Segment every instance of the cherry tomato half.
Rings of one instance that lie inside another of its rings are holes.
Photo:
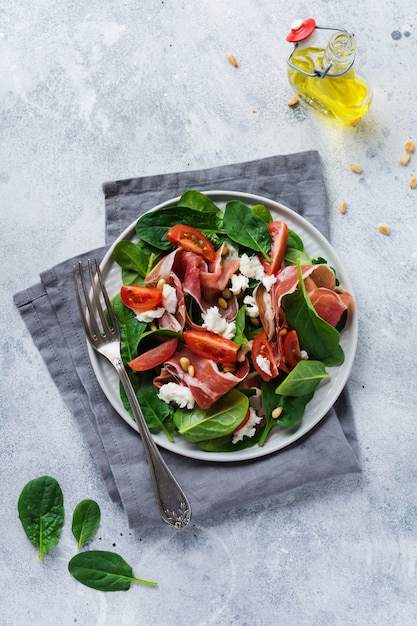
[[[284,337],[283,341],[283,345],[284,355],[287,362],[290,367],[294,368],[301,359],[301,354],[299,342],[297,334],[295,330],[289,330]]]
[[[147,371],[161,364],[170,358],[174,353],[177,347],[178,342],[178,338],[172,338],[151,349],[140,355],[128,363],[128,366],[135,371]]]
[[[278,375],[278,370],[274,356],[265,332],[262,332],[255,336],[252,346],[252,361],[255,368],[264,380],[270,380]],[[258,357],[265,359],[269,362],[270,373],[267,373],[263,368],[260,363],[257,362]]]
[[[121,287],[121,298],[124,304],[135,312],[140,313],[153,309],[161,303],[162,299],[162,290],[154,288],[130,285],[128,286],[125,285]]]
[[[270,252],[271,262],[266,261],[264,257],[260,257],[262,263],[265,271],[269,275],[277,273],[281,266],[281,264],[284,258],[288,240],[288,227],[286,223],[278,221],[275,221],[268,224],[268,229],[271,235],[272,241],[271,250]]]
[[[185,250],[193,252],[203,257],[208,262],[214,262],[216,257],[214,248],[210,241],[199,231],[194,227],[182,224],[177,224],[169,230],[166,236],[171,243]]]
[[[204,358],[212,360],[218,363],[226,363],[235,361],[238,349],[238,345],[234,342],[228,339],[218,335],[210,331],[198,330],[188,330],[184,332],[184,339],[189,349]]]

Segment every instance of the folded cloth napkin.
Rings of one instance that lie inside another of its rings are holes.
[[[116,237],[142,213],[164,201],[180,195],[187,189],[240,191],[253,193],[281,202],[301,214],[328,237],[327,199],[319,155],[315,150],[213,168],[143,177],[104,184],[106,216],[107,245],[64,262],[40,274],[41,282],[15,295],[14,301],[59,390],[82,431],[112,499],[122,505],[131,528],[144,528],[160,522],[141,441],[137,434],[113,409],[100,388],[90,362],[73,290],[72,273],[74,263],[96,257],[100,260]],[[357,443],[351,405],[346,387],[335,405],[315,429],[296,443],[281,451],[258,459],[242,462],[220,463],[189,459],[162,449],[162,454],[189,498],[194,522],[234,507],[246,505],[255,506],[272,496],[312,482],[361,471],[357,456]]]

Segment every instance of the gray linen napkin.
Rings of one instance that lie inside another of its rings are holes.
[[[213,168],[143,177],[104,184],[107,245],[68,260],[41,274],[41,282],[15,295],[14,301],[59,390],[83,433],[113,501],[122,504],[131,528],[144,528],[161,522],[151,486],[142,444],[137,434],[111,407],[98,384],[90,363],[72,286],[72,268],[77,261],[103,257],[110,243],[144,211],[191,188],[202,191],[223,190],[250,192],[279,201],[297,211],[328,237],[327,200],[319,155],[315,150]],[[357,456],[357,444],[353,415],[346,387],[335,405],[315,429],[297,443],[277,453],[252,461],[229,463],[206,462],[185,458],[162,449],[162,453],[190,500],[194,522],[234,507],[246,505],[255,506],[269,497],[311,482],[361,471]]]

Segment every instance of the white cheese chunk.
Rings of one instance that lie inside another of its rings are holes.
[[[261,281],[265,288],[269,292],[272,286],[276,281],[276,277],[273,275],[269,275],[265,273],[263,265],[260,261],[258,256],[254,256],[250,257],[245,253],[240,257],[240,272],[248,278],[252,278]]]
[[[175,288],[167,283],[163,286],[162,293],[162,304],[167,311],[172,314],[176,312],[178,301]]]
[[[231,285],[230,290],[234,295],[238,295],[249,287],[249,278],[242,274],[233,274],[231,278]]]
[[[220,314],[218,307],[214,306],[208,309],[207,312],[202,314],[203,322],[202,326],[208,330],[224,337],[228,339],[232,339],[235,335],[236,329],[236,325],[234,321],[228,323]]]
[[[250,407],[250,417],[248,421],[234,434],[232,441],[233,445],[237,443],[243,439],[244,436],[249,438],[253,437],[256,431],[256,426],[262,421],[262,417],[258,416],[254,408]]]
[[[254,318],[259,316],[259,310],[254,297],[252,296],[246,295],[243,301],[247,308],[247,312],[248,316]]]
[[[161,386],[158,395],[159,398],[168,404],[171,402],[173,402],[181,408],[186,408],[191,409],[194,407],[195,401],[193,397],[189,388],[176,383],[170,382]]]
[[[165,307],[158,307],[157,309],[153,309],[139,313],[136,314],[136,318],[141,322],[149,323],[153,321],[154,319],[158,319],[161,318],[165,311]]]
[[[260,355],[259,354],[256,358],[256,362],[259,367],[266,375],[271,376],[271,367],[269,359]]]

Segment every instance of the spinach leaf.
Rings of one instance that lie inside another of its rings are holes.
[[[116,317],[120,332],[121,340],[121,355],[122,359],[125,364],[134,359],[137,355],[137,347],[147,327],[146,322],[140,322],[136,317],[133,311],[126,306],[122,302],[120,294],[117,294],[112,301],[112,307]]]
[[[323,364],[319,361],[305,360],[301,360],[287,376],[282,383],[279,384],[275,393],[285,396],[305,396],[314,391],[323,378],[328,378],[328,375]]]
[[[318,316],[307,294],[302,276],[300,263],[298,260],[299,288],[292,293],[283,297],[283,307],[285,311],[287,321],[289,326],[297,331],[300,343],[312,359],[322,360],[339,352],[340,333],[333,327],[324,320]]]
[[[77,541],[78,549],[93,537],[97,530],[100,522],[101,515],[99,505],[94,500],[86,499],[80,502],[79,502],[74,511],[72,519],[72,533]]]
[[[233,340],[239,347],[246,344],[249,341],[245,335],[246,317],[246,305],[241,306],[239,309],[235,319],[235,328],[236,326],[235,335]]]
[[[171,406],[158,398],[158,389],[152,384],[152,376],[147,372],[141,372],[139,375],[129,371],[128,374],[142,410],[143,415],[147,424],[150,429],[161,429],[170,442],[174,441],[173,437],[167,425],[172,415],[173,411]],[[122,385],[120,385],[120,396],[124,407],[134,420],[133,413],[125,391]]]
[[[264,220],[254,213],[252,209],[240,201],[232,201],[227,203],[224,214],[223,222],[226,233],[230,238],[237,243],[245,246],[248,248],[262,253],[266,260],[271,261],[269,254],[271,247],[271,236],[268,230],[268,227]]]
[[[190,442],[200,442],[206,440],[217,438],[223,435],[230,434],[243,420],[249,407],[249,400],[246,395],[242,394],[237,389],[233,389],[226,394],[214,403],[207,411],[197,407],[191,410],[183,409],[177,409],[174,414],[174,423],[181,435]]]
[[[253,447],[259,440],[262,431],[257,431],[252,438],[246,437],[234,444],[230,435],[195,443],[201,449],[208,452],[234,452]]]
[[[220,211],[216,204],[206,195],[198,191],[194,190],[187,190],[180,198],[178,202],[177,201],[177,206],[181,207],[185,207],[193,209],[197,211],[206,212],[210,212],[216,214],[220,218]]]
[[[288,235],[287,248],[293,248],[297,249],[301,251],[304,251],[304,246],[303,242],[301,238],[296,232],[289,228],[288,229]]]
[[[134,577],[132,567],[119,555],[113,552],[94,550],[82,552],[74,556],[70,561],[68,565],[68,569],[70,573],[76,580],[84,585],[97,590],[104,591],[128,591],[132,582],[140,583],[150,586],[156,586],[157,583],[141,579]]]
[[[166,235],[169,229],[176,224],[184,224],[193,226],[207,236],[211,233],[219,233],[223,232],[222,220],[223,216],[222,212],[218,208],[217,213],[211,211],[205,212],[187,207],[179,206],[173,206],[146,213],[140,217],[136,225],[136,233],[140,239],[161,250],[168,251],[173,249],[172,244],[166,239]]]
[[[303,265],[310,265],[312,262],[310,257],[303,251],[296,248],[287,247],[284,258],[287,265],[296,265],[298,260]]]
[[[141,242],[135,243],[123,240],[117,243],[113,250],[113,258],[121,267],[124,272],[130,272],[132,276],[126,280],[127,274],[125,274],[123,284],[131,284],[138,281],[134,279],[135,275],[141,278],[145,278],[155,264],[159,259],[162,253],[161,251]]]
[[[49,554],[50,548],[58,544],[64,520],[63,494],[60,486],[54,478],[47,476],[41,476],[30,481],[25,485],[18,499],[18,514],[26,534],[31,543],[38,548],[38,559],[42,560],[44,554]]]
[[[270,212],[268,208],[263,205],[255,205],[252,207],[252,211],[257,215],[267,224],[272,223],[273,219]]]

